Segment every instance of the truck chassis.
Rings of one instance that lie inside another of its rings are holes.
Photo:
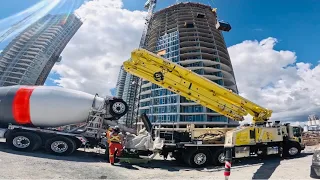
[[[43,146],[48,152],[58,155],[68,155],[73,153],[77,149],[81,147],[94,147],[98,145],[103,145],[100,143],[100,139],[96,138],[86,137],[80,133],[73,133],[63,132],[55,130],[44,129],[28,127],[15,125],[9,125],[7,130],[4,135],[6,142],[13,150],[33,151],[37,150]]]
[[[225,153],[226,149],[223,144],[206,144],[187,142],[180,142],[178,143],[165,143],[163,148],[160,154],[166,159],[169,154],[178,161],[186,164],[192,167],[204,167],[210,165],[214,165],[219,166],[225,164]],[[277,143],[267,143],[254,145],[250,146],[246,145],[247,146],[233,147],[232,150],[232,157],[235,159],[251,157],[255,157],[264,158],[268,156],[289,157],[294,157],[299,155],[304,148],[299,146],[298,142],[294,144],[288,140],[289,144]],[[291,147],[295,147],[295,151],[290,150]]]

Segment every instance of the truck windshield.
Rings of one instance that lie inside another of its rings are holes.
[[[300,137],[301,135],[301,128],[299,127],[293,127],[293,136],[296,137]]]

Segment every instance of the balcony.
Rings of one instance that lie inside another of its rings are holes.
[[[143,88],[151,86],[153,84],[151,82],[141,85],[141,88]]]
[[[20,59],[20,61],[32,63],[30,62],[33,62],[33,60],[27,59]]]
[[[30,64],[25,63],[21,62],[19,62],[15,64],[20,65],[21,65],[25,67],[30,67]]]

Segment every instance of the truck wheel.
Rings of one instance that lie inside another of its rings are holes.
[[[301,152],[301,148],[295,143],[288,143],[290,144],[286,144],[283,150],[283,155],[287,157],[291,157],[298,156]]]
[[[34,151],[39,148],[42,144],[42,141],[40,137],[36,134],[28,132],[17,132],[10,134],[7,140],[7,142],[11,148],[15,150],[26,151]]]
[[[110,113],[111,115],[116,117],[120,117],[126,114],[128,110],[128,106],[126,102],[121,99],[112,99],[114,100],[110,100]]]
[[[219,149],[214,153],[213,158],[213,165],[217,165],[218,166],[223,165],[225,162],[225,153],[224,149]]]
[[[76,150],[76,143],[72,139],[65,137],[60,136],[47,140],[47,142],[45,143],[45,147],[48,152],[58,155],[68,155],[72,153]]]
[[[188,153],[186,161],[191,167],[197,167],[195,168],[205,167],[206,165],[211,163],[212,157],[209,151],[204,149],[199,149],[193,152]]]

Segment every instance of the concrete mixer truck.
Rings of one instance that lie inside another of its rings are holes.
[[[7,87],[0,87],[0,136],[5,138],[8,145],[15,150],[34,151],[42,147],[52,153],[62,155],[69,155],[82,146],[89,147],[103,146],[105,129],[108,125],[108,121],[113,122],[127,113],[128,107],[126,103],[121,99],[113,97],[107,97],[103,98],[98,96],[98,94],[94,95],[79,91],[59,87],[41,86],[9,86]],[[60,130],[56,127],[68,126],[66,125],[77,125],[73,128],[68,130]]]

